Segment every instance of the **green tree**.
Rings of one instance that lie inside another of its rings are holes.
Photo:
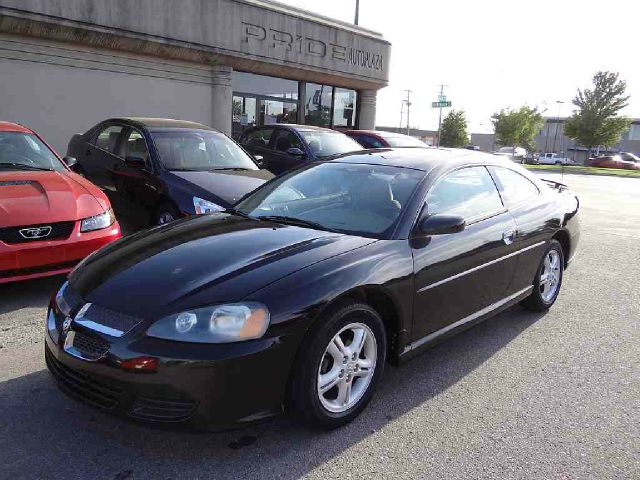
[[[595,74],[593,78],[593,89],[579,90],[572,103],[579,108],[566,122],[564,130],[566,135],[581,145],[589,149],[589,156],[594,147],[601,146],[610,147],[620,141],[621,135],[629,128],[631,120],[617,114],[628,105],[629,96],[625,95],[626,87],[626,82],[619,79],[619,73],[602,71]]]
[[[544,125],[544,120],[540,112],[535,108],[531,108],[527,106],[523,106],[516,110],[504,109],[493,115],[492,122],[494,126],[496,142],[501,145],[515,147],[522,147],[528,150],[535,150],[535,145],[534,138],[539,132]]]
[[[445,147],[461,148],[468,144],[467,122],[464,111],[458,110],[452,110],[443,120],[441,128],[439,144]]]

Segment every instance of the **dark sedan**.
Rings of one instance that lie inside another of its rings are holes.
[[[289,408],[312,424],[332,429],[351,420],[365,408],[380,381],[386,361],[405,360],[429,346],[518,302],[535,312],[549,309],[559,295],[564,270],[575,253],[579,237],[578,200],[564,185],[537,179],[519,166],[495,156],[462,150],[414,149],[350,155],[327,162],[317,162],[269,181],[228,211],[184,220],[125,238],[87,258],[71,275],[50,305],[47,321],[46,362],[57,383],[68,393],[101,408],[140,421],[184,424],[199,428],[221,428],[255,421]]]
[[[184,216],[223,210],[271,178],[272,174],[259,168],[253,158],[230,138],[214,129],[198,123],[178,120],[143,118],[113,118],[100,123],[83,134],[75,135],[70,141],[67,154],[78,159],[74,169],[116,197],[113,203],[117,214],[133,210],[134,216],[152,224],[163,224]]]
[[[332,130],[318,127],[301,125],[277,124],[250,129],[245,131],[239,139],[239,143],[252,154],[263,157],[264,167],[273,173],[278,175],[307,163],[319,160],[325,160],[334,156],[363,150],[362,146],[352,139],[342,133]]]
[[[346,130],[344,133],[355,140],[365,148],[369,149],[384,148],[429,148],[429,145],[417,138],[404,134],[384,131],[364,130]]]

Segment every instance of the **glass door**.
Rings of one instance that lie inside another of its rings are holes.
[[[233,109],[232,132],[233,138],[237,139],[246,129],[257,126],[256,117],[257,119],[258,113],[257,108],[258,102],[255,97],[234,95],[232,107]]]

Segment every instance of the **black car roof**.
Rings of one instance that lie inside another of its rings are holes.
[[[217,131],[217,130],[206,125],[191,121],[160,118],[136,117],[120,117],[109,119],[109,121],[113,121],[127,123],[143,128],[147,127],[150,128],[160,127],[179,128],[185,128],[206,130]]]
[[[390,148],[350,153],[335,158],[330,161],[345,163],[356,163],[405,167],[428,172],[437,167],[454,167],[473,164],[513,165],[510,160],[486,153],[462,149],[432,148],[418,148],[414,149],[400,148],[395,149]]]

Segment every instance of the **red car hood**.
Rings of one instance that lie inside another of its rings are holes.
[[[102,213],[109,207],[109,203],[105,195],[96,187],[83,178],[73,173],[66,171],[60,172],[38,171],[12,171],[8,172],[0,172],[0,228],[12,226],[32,225],[77,220]]]

